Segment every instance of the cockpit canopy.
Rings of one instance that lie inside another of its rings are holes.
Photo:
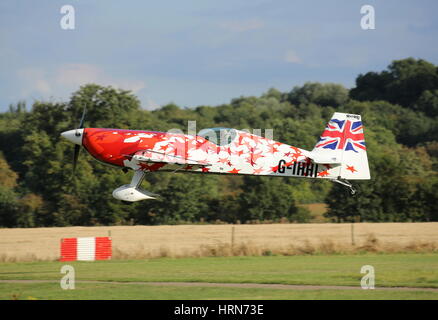
[[[236,129],[221,127],[217,127],[215,128],[209,128],[201,130],[198,134],[198,135],[215,144],[221,146],[227,145],[233,142],[237,135],[237,133]]]

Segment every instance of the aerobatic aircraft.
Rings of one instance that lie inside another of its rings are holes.
[[[206,174],[228,174],[285,177],[300,177],[312,179],[328,179],[349,187],[352,194],[357,191],[348,180],[361,180],[370,179],[363,127],[360,115],[335,112],[312,151],[308,151],[240,130],[228,128],[213,128],[201,130],[197,135],[189,135],[178,133],[118,129],[84,128],[85,108],[78,128],[63,132],[62,136],[75,144],[73,170],[76,166],[81,145],[96,160],[122,169],[126,172],[131,168],[134,172],[131,182],[112,191],[115,198],[128,203],[148,199],[155,199],[157,195],[142,189],[140,186],[146,173],[166,171]]]

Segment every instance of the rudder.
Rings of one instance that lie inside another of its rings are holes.
[[[364,133],[362,121],[360,115],[335,112],[326,127],[319,140],[311,152],[313,159],[318,163],[328,163],[330,167],[328,178],[339,178],[350,180],[363,180],[370,179],[370,174],[366,149]]]

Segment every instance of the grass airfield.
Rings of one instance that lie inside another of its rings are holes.
[[[337,299],[438,299],[438,253],[420,253],[374,254],[367,253],[345,255],[255,256],[184,258],[159,258],[140,260],[121,260],[86,262],[38,262],[0,263],[0,299],[177,299]],[[75,267],[75,290],[63,290],[60,285],[62,266],[67,264]],[[365,275],[360,272],[362,265],[372,265],[375,270],[375,289],[363,290],[360,286],[361,278]],[[254,285],[257,284],[300,285],[300,287]]]
[[[59,259],[60,238],[82,237],[111,236],[113,244],[113,259],[136,260],[164,257],[178,258],[187,257],[256,255],[271,254],[295,255],[321,253],[333,254],[350,253],[359,251],[392,253],[397,252],[411,252],[438,251],[438,222],[426,223],[357,223],[353,225],[349,223],[265,224],[220,225],[188,225],[85,227],[19,228],[0,228],[0,262],[15,262],[52,261]],[[352,245],[352,236],[354,232],[354,245]]]

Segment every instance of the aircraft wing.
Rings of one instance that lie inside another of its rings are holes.
[[[157,163],[165,163],[181,165],[190,165],[202,167],[210,166],[213,164],[203,161],[190,159],[177,155],[165,154],[167,153],[146,149],[148,150],[137,151],[131,158],[140,162]]]

